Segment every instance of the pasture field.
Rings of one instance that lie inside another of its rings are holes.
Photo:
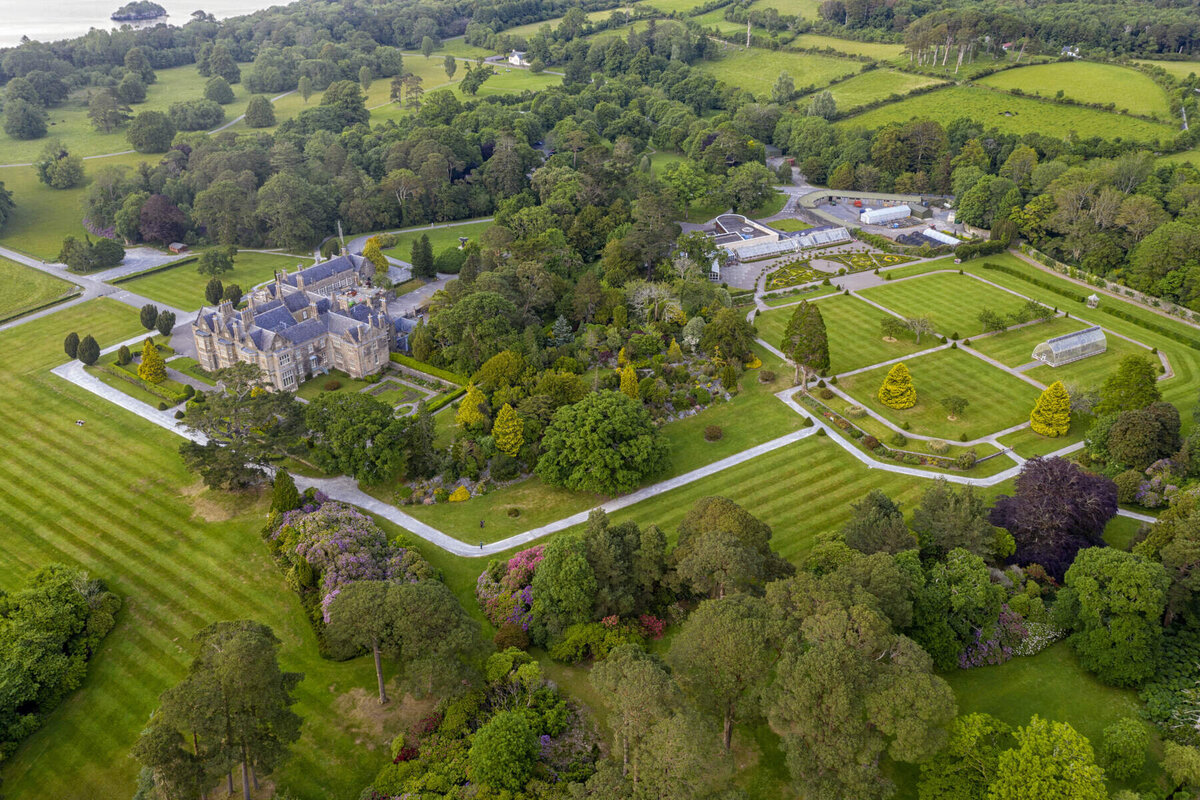
[[[850,78],[829,88],[839,110],[844,111],[854,109],[896,95],[903,95],[914,90],[939,83],[940,79],[887,69],[875,69]]]
[[[860,291],[861,296],[886,307],[904,317],[914,317],[925,314],[930,315],[938,334],[949,337],[956,332],[965,339],[983,332],[978,316],[981,311],[989,309],[1003,316],[1018,310],[1024,305],[1024,300],[969,276],[950,273],[941,273],[912,279],[894,282]]]
[[[197,272],[197,263],[193,261],[178,266],[122,282],[120,287],[159,302],[186,310],[195,310],[206,304],[204,291],[211,277]],[[298,265],[312,266],[312,258],[280,253],[264,253],[248,251],[241,251],[235,256],[233,269],[218,276],[224,285],[236,284],[247,294],[254,285],[273,279],[274,271],[284,269],[294,271]]]
[[[1166,117],[1171,112],[1165,91],[1148,76],[1134,69],[1113,64],[1079,61],[1071,61],[1027,66],[1001,71],[980,79],[981,84],[1009,91],[1019,89],[1027,95],[1052,97],[1061,90],[1065,97],[1086,103],[1115,103],[1115,108],[1142,115]]]
[[[1073,133],[1081,136],[1099,134],[1112,138],[1119,137],[1147,142],[1170,141],[1176,133],[1173,126],[1087,108],[1054,104],[1027,97],[1019,97],[974,86],[955,86],[912,97],[860,114],[837,123],[845,127],[876,128],[891,122],[904,122],[914,118],[929,118],[946,125],[958,118],[968,117],[987,126],[995,126],[1003,132],[1021,134],[1036,132],[1064,138]]]
[[[7,259],[0,257],[0,284],[6,288],[0,299],[0,320],[11,318],[44,305],[64,296],[71,291],[73,285],[55,277]]]
[[[1160,163],[1175,164],[1191,163],[1193,165],[1200,165],[1200,148],[1197,148],[1160,156],[1155,160]]]
[[[563,21],[563,17],[558,17],[503,29],[500,33],[527,38],[539,32],[543,26],[548,26],[555,31]],[[590,23],[609,19],[614,11],[622,11],[631,15],[633,11],[633,6],[589,12],[584,15]],[[667,5],[671,6],[681,3],[686,4],[691,0],[663,0]],[[645,3],[665,13],[667,10],[660,7],[659,3]],[[697,0],[689,7],[694,7],[701,4],[701,0]]]
[[[458,57],[463,57],[475,59],[482,58],[493,55],[493,51],[467,43],[464,37],[459,36],[448,39],[444,39],[441,47],[434,51],[434,55],[444,55],[449,54]]]
[[[839,387],[860,403],[898,424],[908,422],[913,433],[937,437],[953,442],[965,434],[968,439],[973,439],[1025,422],[1040,393],[1031,385],[965,352],[947,349],[905,361],[917,393],[917,404],[910,409],[898,410],[883,406],[876,396],[891,366],[884,366],[839,380]],[[971,403],[955,422],[948,419],[948,413],[940,404],[940,399],[952,395],[967,397]]]
[[[87,115],[87,89],[82,89],[72,93],[62,105],[48,109],[47,137],[31,140],[16,140],[0,132],[0,164],[30,162],[36,159],[50,138],[59,138],[74,155],[86,156],[119,152],[132,149],[126,137],[126,128],[119,128],[110,133],[100,132],[94,129]],[[203,98],[206,78],[200,76],[195,65],[158,70],[156,82],[147,87],[146,101],[130,107],[134,114],[149,110],[166,111],[172,103]],[[251,95],[242,84],[231,85],[235,98],[233,102],[224,106],[226,122],[243,113]]]
[[[459,246],[459,238],[465,236],[476,241],[492,224],[490,220],[476,222],[468,221],[464,224],[450,225],[432,228],[428,227],[409,228],[399,233],[396,245],[383,251],[387,255],[408,262],[411,257],[412,244],[423,235],[428,235],[435,257],[447,248]]]
[[[904,51],[904,45],[898,43],[864,42],[816,34],[801,34],[789,45],[792,47],[830,49],[847,54],[866,56],[879,60],[892,60],[900,57]],[[771,0],[765,0],[755,5],[766,5]]]
[[[1036,345],[1048,339],[1082,329],[1089,326],[1073,318],[1057,317],[1045,322],[1032,324],[1022,328],[1010,330],[973,340],[970,347],[1010,367],[1017,367],[1032,361],[1032,351]]]
[[[0,180],[12,194],[16,206],[10,218],[0,230],[0,244],[49,261],[56,260],[62,241],[68,235],[82,237],[85,233],[81,220],[82,214],[80,203],[86,191],[87,177],[104,167],[116,165],[134,167],[145,159],[157,163],[158,157],[132,153],[84,162],[85,176],[84,186],[64,190],[52,189],[39,182],[34,167],[14,167],[0,168]]]
[[[821,0],[757,0],[749,6],[754,10],[760,10],[768,8],[774,8],[782,15],[794,15],[806,20],[814,20],[818,18]]]
[[[527,69],[499,65],[496,73],[481,85],[476,96],[472,98],[461,91],[460,84],[464,71],[461,63],[453,85],[453,90],[460,100],[480,99],[489,96],[517,94],[527,91],[536,92],[562,83],[563,75],[547,72],[536,74]],[[446,77],[443,71],[442,78]]]
[[[725,8],[721,7],[695,16],[691,19],[701,25],[706,29],[716,29],[720,35],[729,37],[731,41],[737,41],[739,33],[741,37],[740,41],[744,44],[745,25],[725,20],[724,15]]]
[[[828,335],[832,374],[838,374],[896,358],[937,344],[927,336],[920,346],[909,333],[894,343],[885,342],[881,337],[880,320],[886,315],[878,309],[854,297],[838,295],[824,298],[815,304],[822,314]],[[777,348],[789,321],[795,310],[793,306],[760,313],[756,318],[755,323],[763,339]]]
[[[690,12],[704,4],[705,0],[643,0],[636,4],[636,8],[651,8],[664,14],[678,14],[686,17]]]
[[[700,62],[697,67],[728,84],[751,92],[759,96],[768,96],[780,72],[786,72],[791,76],[797,88],[802,89],[809,86],[821,87],[838,78],[858,72],[862,67],[858,62],[827,55],[754,49],[727,51],[720,59]]]
[[[1173,76],[1181,80],[1186,79],[1193,74],[1200,75],[1200,62],[1194,61],[1139,60],[1136,63],[1156,66],[1161,68]]]
[[[142,333],[136,309],[105,298],[75,306],[0,334],[0,364],[8,377],[0,387],[0,495],[0,587],[12,591],[44,564],[59,561],[79,566],[105,581],[124,601],[116,625],[91,661],[86,681],[3,766],[5,794],[14,797],[55,797],[67,800],[129,796],[134,789],[137,765],[127,754],[162,692],[184,675],[189,658],[189,639],[201,628],[217,620],[252,618],[270,624],[283,643],[283,668],[305,672],[296,709],[306,721],[293,758],[272,778],[280,789],[306,799],[356,795],[387,757],[383,736],[371,733],[369,702],[373,676],[369,659],[339,664],[319,658],[314,635],[297,598],[286,586],[258,535],[266,505],[256,494],[207,493],[181,464],[177,437],[45,372],[63,359],[61,340],[70,329],[93,334],[103,347]]]

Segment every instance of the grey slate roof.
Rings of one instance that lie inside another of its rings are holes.
[[[352,259],[348,256],[338,256],[327,261],[319,263],[307,268],[288,275],[283,281],[292,286],[298,286],[298,276],[302,276],[306,286],[310,285],[348,271],[354,271],[356,267]]]

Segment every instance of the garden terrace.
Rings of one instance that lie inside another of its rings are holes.
[[[887,342],[882,337],[880,322],[886,313],[853,296],[837,295],[821,299],[817,304],[825,322],[830,352],[831,374],[839,374],[898,358],[938,344],[932,337],[926,336],[919,346],[911,333],[906,333],[894,342]],[[778,347],[788,323],[794,312],[794,307],[783,307],[778,309],[759,313],[754,320],[761,337],[774,346]]]
[[[957,332],[964,339],[983,333],[983,326],[977,316],[987,308],[1003,317],[1019,311],[1025,303],[1024,299],[987,283],[973,276],[950,273],[938,273],[870,288],[858,292],[863,298],[877,303],[906,318],[929,314],[939,334],[947,337]]]
[[[1022,380],[962,350],[942,350],[904,361],[910,371],[917,394],[917,405],[901,411],[883,406],[875,395],[891,367],[883,366],[841,379],[838,387],[859,402],[898,425],[908,423],[912,433],[935,437],[954,442],[964,435],[971,440],[1017,425],[1024,424],[1039,395],[1039,390]],[[951,421],[939,400],[954,395],[967,398],[970,404],[958,420]]]

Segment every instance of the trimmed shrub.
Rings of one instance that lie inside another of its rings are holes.
[[[323,385],[323,389],[327,391],[335,391],[341,388],[342,385],[340,380],[336,379],[331,379],[326,381]]]
[[[880,443],[877,438],[871,435],[866,435],[861,439],[862,443],[867,449],[872,451],[879,447]]]
[[[167,404],[164,402],[159,402],[157,406],[158,410],[162,411],[166,411],[168,408]]]
[[[971,449],[959,455],[955,460],[955,466],[961,470],[968,470],[974,467],[977,460],[977,455],[975,450]]]
[[[712,442],[717,441],[723,438],[723,429],[718,425],[709,425],[704,430],[704,437],[706,441]]]
[[[907,445],[908,441],[907,437],[902,432],[895,432],[889,438],[889,442],[896,447],[903,447]]]
[[[947,442],[939,440],[933,440],[928,442],[928,448],[933,454],[942,455],[948,452],[950,447]]]
[[[857,419],[866,416],[866,411],[862,406],[856,405],[850,405],[845,412],[846,416]]]
[[[448,495],[448,502],[463,502],[470,499],[471,495],[470,491],[464,486],[460,486]]]
[[[176,411],[174,414],[174,418],[177,419],[183,419],[185,415],[183,411]]]
[[[511,507],[506,511],[506,515],[511,518],[518,518],[520,515],[520,509],[516,507]]]
[[[829,400],[833,399],[836,395],[831,389],[827,388],[822,388],[818,394],[821,398],[825,400]]]
[[[776,378],[776,372],[769,370],[762,370],[759,374],[758,379],[760,383],[766,384],[774,382]]]

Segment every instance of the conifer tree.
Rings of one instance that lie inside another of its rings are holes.
[[[795,383],[807,386],[811,373],[817,373],[829,370],[830,362],[827,333],[823,318],[818,307],[802,300],[795,310],[785,331],[781,344],[781,349],[795,365]]]
[[[681,363],[684,359],[681,348],[677,341],[673,337],[667,351],[667,363]]]
[[[100,349],[98,343],[89,333],[80,341],[77,353],[77,358],[84,364],[88,366],[94,365],[100,355]]]
[[[1071,414],[1069,395],[1061,381],[1056,381],[1041,394],[1030,416],[1031,428],[1038,434],[1049,437],[1065,436],[1069,431]]]
[[[74,331],[67,335],[64,341],[64,350],[67,355],[73,359],[77,357],[78,349],[80,342],[80,336]]]
[[[617,358],[618,365],[622,367],[628,365],[629,361],[628,355],[627,354],[626,349],[623,345],[619,350]]]
[[[639,386],[636,372],[631,364],[627,363],[621,371],[620,382],[620,391],[624,394],[635,400],[640,399]]]
[[[483,409],[486,399],[478,387],[470,385],[465,396],[459,405],[455,419],[458,426],[464,428],[474,428],[483,424],[485,420]]]
[[[138,376],[147,383],[158,384],[166,379],[166,370],[165,363],[152,340],[147,339],[143,348],[141,362],[138,369]]]
[[[880,402],[887,407],[900,410],[913,407],[917,401],[916,391],[913,385],[910,372],[903,362],[899,362],[892,367],[880,388],[877,396]]]
[[[524,441],[524,427],[520,417],[509,403],[505,403],[497,414],[492,433],[497,447],[502,452],[513,457],[517,456]]]
[[[388,264],[386,258],[383,254],[377,237],[370,237],[365,244],[362,251],[362,255],[375,266],[377,270],[387,270]]]
[[[213,277],[206,285],[205,292],[205,296],[208,303],[214,306],[219,305],[224,293],[224,287],[222,282],[218,277]]]
[[[300,507],[300,496],[293,478],[286,469],[280,468],[276,473],[273,484],[273,492],[271,510],[283,513],[296,509]]]

